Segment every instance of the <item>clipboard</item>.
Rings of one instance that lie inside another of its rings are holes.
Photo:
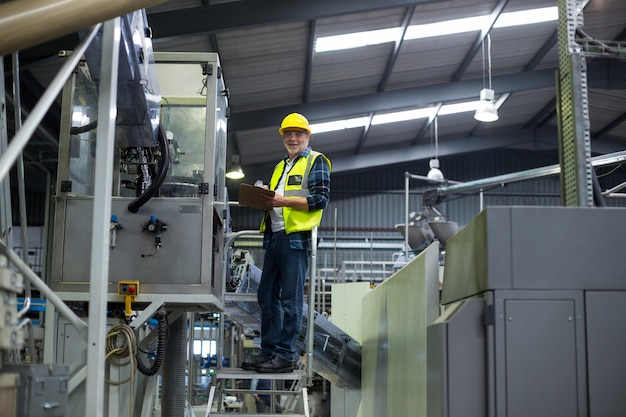
[[[241,183],[239,187],[239,204],[245,206],[256,208],[262,210],[267,211],[267,201],[261,197],[263,195],[273,197],[276,192],[259,187],[254,186],[249,184]]]

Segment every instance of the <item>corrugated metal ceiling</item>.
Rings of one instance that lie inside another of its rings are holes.
[[[398,45],[389,43],[336,52],[314,53],[313,47],[316,37],[401,26],[403,22],[413,25],[478,15],[488,15],[556,5],[554,0],[511,0],[493,1],[471,0],[419,1],[396,0],[291,2],[286,0],[242,1],[172,0],[147,10],[155,51],[218,52],[231,96],[229,156],[238,151],[242,165],[255,177],[268,171],[284,150],[276,129],[282,118],[291,111],[302,112],[314,123],[375,114],[422,106],[433,106],[477,98],[484,84],[482,36],[477,32],[406,41]],[[474,121],[472,112],[439,117],[440,156],[515,144],[521,148],[536,146],[537,137],[546,137],[543,146],[556,146],[554,70],[558,68],[557,23],[553,22],[491,30],[493,85],[497,98],[510,93],[499,111],[500,119],[491,125]],[[315,135],[310,144],[332,157],[336,173],[433,157],[432,130],[425,119]],[[593,149],[605,152],[622,150],[626,145],[626,76],[622,59],[589,59],[590,76],[597,77],[611,89],[592,88],[589,95]],[[585,31],[596,39],[618,41],[626,40],[626,3],[622,0],[591,0],[585,8]],[[51,77],[42,57],[28,66],[43,86]]]

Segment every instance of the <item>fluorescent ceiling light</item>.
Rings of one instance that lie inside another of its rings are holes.
[[[478,106],[480,102],[478,100],[474,101],[466,102],[444,105],[443,105],[438,113],[439,116],[444,115],[456,114],[459,113],[475,111]]]
[[[426,107],[417,109],[376,115],[372,118],[371,125],[376,125],[434,117],[436,112],[436,107]],[[321,123],[311,124],[311,132],[315,134],[354,128],[365,127],[369,121],[369,117],[357,117],[359,118],[348,119]],[[473,112],[478,108],[480,101],[477,100],[473,101],[444,105],[439,109],[438,116],[454,114],[466,112]]]
[[[427,118],[435,115],[436,109],[435,107],[431,107],[427,108],[423,108],[405,111],[375,115],[372,119],[372,125],[376,125],[396,122],[419,119],[422,118]]]
[[[353,33],[317,38],[315,42],[315,52],[321,52],[354,48],[390,42],[398,40],[401,34],[401,28],[389,28],[384,29]]]
[[[407,40],[416,39],[454,34],[480,30],[487,25],[487,24],[491,16],[487,15],[460,19],[456,19],[447,21],[421,25],[408,26],[404,39]]]
[[[550,7],[528,10],[516,12],[504,13],[498,18],[493,27],[498,28],[509,27],[553,21],[558,19],[558,7],[554,6],[555,7]]]
[[[315,52],[322,52],[354,48],[383,43],[396,41],[400,35],[401,27],[392,28],[330,36],[317,38],[315,42]],[[472,17],[445,21],[421,25],[413,25],[408,27],[405,36],[405,40],[417,39],[476,31],[480,31],[488,25],[491,18],[490,14]],[[501,28],[553,21],[558,19],[558,6],[535,9],[514,12],[502,13],[496,21],[493,28]]]
[[[352,128],[362,127],[366,126],[369,121],[369,117],[361,117],[357,118],[327,122],[315,124],[311,124],[310,126],[312,134],[324,133],[325,132],[342,130]]]

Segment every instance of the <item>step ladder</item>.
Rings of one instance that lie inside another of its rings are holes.
[[[256,416],[309,417],[307,389],[303,383],[307,376],[305,370],[297,369],[290,373],[258,373],[254,371],[247,371],[240,368],[221,368],[213,375],[207,405],[205,417],[238,417]],[[232,403],[227,402],[227,396],[237,396],[242,401],[244,394],[257,395],[270,395],[271,400],[270,413],[256,413],[241,410],[243,401]],[[244,388],[239,388],[240,383],[249,388],[253,379],[266,379],[271,381],[271,390],[264,390]],[[279,414],[276,409],[277,400],[281,400],[282,410]]]

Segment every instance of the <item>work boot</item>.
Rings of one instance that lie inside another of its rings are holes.
[[[294,361],[285,360],[280,358],[274,355],[272,358],[264,362],[260,363],[256,366],[256,371],[260,373],[290,373],[294,371]]]
[[[257,365],[267,361],[271,358],[262,354],[253,355],[250,361],[245,361],[241,364],[241,368],[245,370],[252,371],[256,370]]]

